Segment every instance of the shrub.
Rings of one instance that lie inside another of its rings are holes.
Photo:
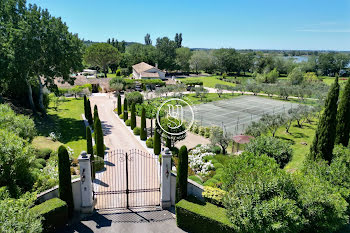
[[[199,133],[198,131],[199,135],[204,136],[205,134],[205,127],[200,126],[199,129]]]
[[[220,163],[214,163],[213,165],[216,170],[220,168],[221,168],[225,167]]]
[[[209,178],[206,182],[205,181],[203,185],[205,186],[216,187],[218,186],[216,185],[220,182],[219,181],[213,178],[210,179]]]
[[[129,105],[130,107],[133,104],[142,104],[143,102],[143,95],[139,92],[135,91],[133,92],[127,93],[125,97],[126,98]]]
[[[59,195],[60,199],[61,199],[67,203],[70,215],[73,211],[74,207],[72,189],[71,179],[70,168],[69,156],[67,151],[65,147],[64,146],[60,146],[58,150],[58,160],[59,180]]]
[[[135,104],[132,104],[131,115],[131,121],[130,125],[132,130],[135,128],[137,123],[136,122],[136,113]]]
[[[187,197],[187,188],[188,168],[188,154],[187,147],[183,145],[180,149],[179,154],[179,158],[177,170],[176,185],[176,203],[183,199]]]
[[[127,119],[128,121],[128,102],[126,97],[124,100],[124,105],[123,106],[124,110],[123,115],[124,123]]]
[[[100,158],[102,157],[95,156],[94,161],[94,168],[95,172],[96,172],[100,171],[104,169],[104,159]]]
[[[153,138],[148,138],[146,141],[146,146],[149,148],[153,148]]]
[[[124,119],[124,114],[120,114],[119,117],[120,119]]]
[[[100,158],[104,158],[104,154],[105,150],[104,143],[102,127],[101,122],[99,118],[98,117],[95,123],[95,135],[96,139],[95,144],[96,142],[96,148],[97,152],[96,155],[102,157]]]
[[[210,149],[212,153],[219,154],[221,153],[221,147],[216,145],[214,147],[213,145]]]
[[[52,152],[53,151],[49,148],[45,148],[37,150],[36,151],[36,158],[41,158],[46,160],[49,159],[50,156]]]
[[[38,163],[42,165],[44,168],[46,165],[46,160],[41,158],[37,159],[36,158],[36,163]]]
[[[93,126],[93,121],[91,108],[91,104],[89,99],[87,99],[87,103],[86,107],[87,111],[87,115],[86,117],[90,126]]]
[[[177,147],[173,147],[169,149],[171,150],[173,156],[178,157],[179,151],[179,149]]]
[[[94,169],[93,168],[94,164],[93,160],[94,162],[94,154],[93,150],[92,137],[90,127],[87,126],[86,129],[86,134],[87,150],[87,154],[90,154],[90,158],[92,174],[90,175],[92,175],[92,179],[96,178],[95,177]]]
[[[33,207],[33,208],[30,209],[31,212],[43,217],[42,219],[42,223],[43,227],[46,232],[50,232],[61,227],[65,225],[68,220],[68,208],[67,203],[62,200],[58,198],[53,198]]]
[[[201,185],[203,184],[202,180],[197,176],[193,175],[191,176],[188,177],[188,178],[193,181]]]
[[[141,127],[140,138],[141,140],[145,140],[147,139],[146,118],[145,108],[142,108],[141,123]]]
[[[232,225],[226,216],[226,212],[224,208],[221,208],[210,203],[200,203],[192,198],[189,200],[182,200],[176,204],[175,208],[176,212],[176,222],[178,227],[186,231],[196,233],[201,233],[205,232],[210,233],[216,233],[220,232],[225,233],[234,232]]]
[[[276,161],[280,166],[282,168],[289,162],[292,157],[293,150],[292,149],[289,143],[287,143],[279,139],[272,137],[265,136],[261,136],[254,139],[253,139],[246,145],[245,150],[252,153],[257,156],[264,154],[268,155],[270,157],[274,158]]]
[[[128,126],[132,125],[131,124],[131,120],[129,118],[126,122],[125,120],[125,125]]]
[[[206,138],[210,138],[210,127],[205,127],[205,132],[204,137]]]
[[[116,71],[116,76],[121,76],[121,71],[122,70],[118,69]]]
[[[140,127],[135,127],[133,130],[134,135],[140,135],[140,131],[141,131]]]
[[[155,155],[159,155],[161,151],[161,136],[158,131],[157,129],[159,128],[157,126],[156,129],[154,133],[154,153]]]
[[[216,205],[224,207],[223,206],[223,199],[226,194],[226,191],[222,190],[221,189],[208,186],[205,186],[202,195],[205,199],[207,201],[211,203]]]
[[[117,103],[118,101],[117,106],[117,112],[119,116],[122,114],[122,110],[121,97],[119,93],[117,99],[118,100]],[[121,119],[123,119],[122,117]]]

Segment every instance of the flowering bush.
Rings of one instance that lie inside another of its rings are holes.
[[[61,136],[61,134],[59,133],[55,134],[55,132],[51,132],[49,135],[49,138],[50,136],[51,140],[56,141],[58,141]]]
[[[211,148],[207,145],[202,145],[200,146],[195,148],[190,152],[189,157],[189,165],[190,167],[196,174],[201,175],[206,175],[208,174],[210,170],[214,169],[214,167],[211,161],[205,161],[204,158],[208,156],[213,156],[216,154],[209,152]]]

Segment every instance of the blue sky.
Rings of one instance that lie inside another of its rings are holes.
[[[106,0],[30,0],[29,3],[35,3],[44,8],[48,8],[52,15],[61,17],[67,24],[72,32],[78,33],[81,38],[97,41],[105,41],[113,36],[119,40],[144,42],[144,35],[149,32],[154,43],[157,37],[167,36],[173,39],[176,32],[183,32],[183,45],[192,48],[213,48],[228,47],[240,49],[295,49],[350,50],[350,0],[214,0]]]

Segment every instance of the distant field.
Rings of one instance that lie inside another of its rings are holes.
[[[206,87],[215,88],[216,83],[217,84],[220,84],[232,86],[236,86],[235,85],[234,83],[226,82],[218,79],[216,78],[221,76],[210,76],[208,77],[193,77],[181,79],[179,79],[180,81],[183,80],[200,81],[202,81],[204,86]]]

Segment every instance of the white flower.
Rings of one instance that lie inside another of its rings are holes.
[[[210,148],[208,145],[203,145],[194,149],[193,149],[189,155],[189,165],[193,171],[197,174],[202,175],[206,175],[208,174],[210,170],[214,168],[213,164],[209,161],[205,162],[204,159],[204,157],[209,156],[213,156],[216,154],[209,152]]]

